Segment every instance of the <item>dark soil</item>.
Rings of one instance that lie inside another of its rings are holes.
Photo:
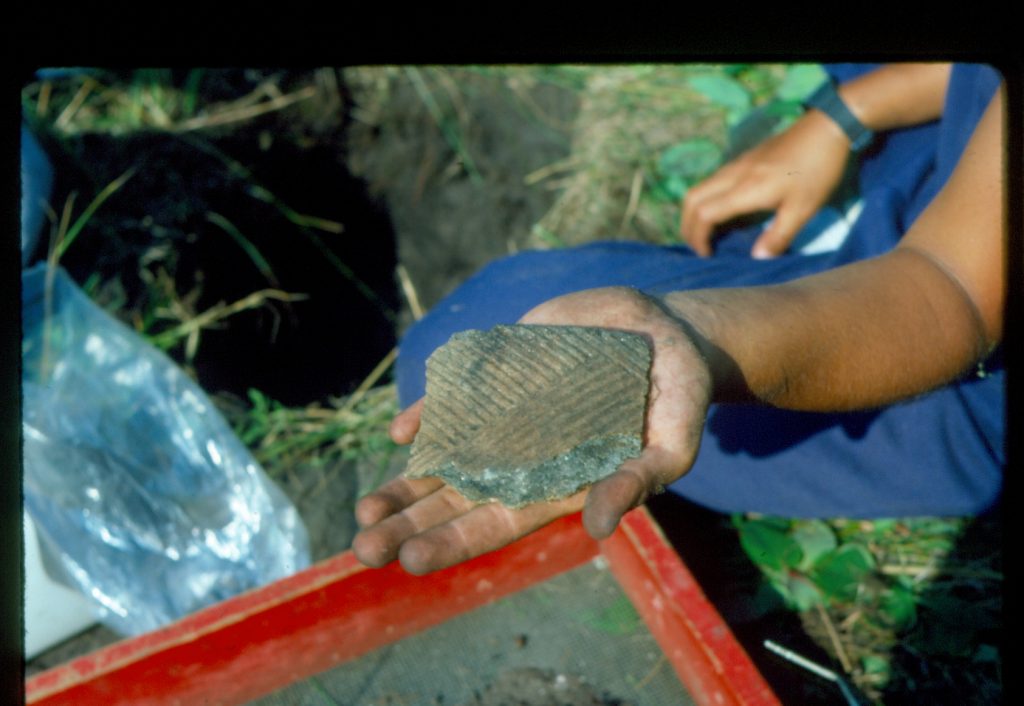
[[[350,392],[395,344],[399,299],[394,277],[396,254],[394,230],[384,204],[370,197],[364,182],[348,173],[344,142],[346,115],[339,107],[322,109],[317,122],[294,112],[268,114],[239,125],[194,133],[138,132],[123,136],[84,133],[61,141],[43,139],[56,174],[52,202],[58,212],[71,192],[79,193],[77,207],[132,166],[136,173],[96,214],[60,262],[80,284],[97,275],[102,283],[94,295],[138,326],[140,313],[153,311],[160,304],[150,281],[167,272],[177,295],[197,313],[268,288],[306,295],[306,299],[240,312],[223,326],[203,332],[191,368],[207,392],[229,392],[244,397],[251,387],[287,405],[301,405]],[[251,75],[211,72],[210,89],[215,96],[229,88],[239,94],[274,75],[268,71],[250,71]],[[342,224],[340,234],[294,224],[285,216],[281,207]],[[259,254],[255,259],[228,229],[232,228]],[[303,76],[286,74],[280,80],[282,90]],[[160,332],[161,322],[149,322],[148,331]],[[45,237],[39,255],[45,255]]]
[[[385,111],[364,122],[354,120],[348,133],[348,164],[352,172],[367,180],[371,194],[382,196],[395,229],[398,261],[404,266],[422,305],[426,310],[487,262],[525,247],[532,228],[554,203],[556,192],[524,183],[526,175],[569,155],[569,129],[578,107],[575,92],[543,83],[527,89],[527,97],[512,93],[502,80],[479,75],[467,69],[453,69],[451,78],[459,85],[460,103],[446,130],[442,131],[408,80],[394,85]],[[452,146],[462,145],[465,157]],[[469,117],[460,123],[457,114]]]

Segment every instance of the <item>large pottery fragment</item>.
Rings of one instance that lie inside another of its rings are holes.
[[[565,497],[612,473],[625,459],[640,456],[651,360],[649,345],[641,335],[606,329],[565,326],[516,325],[454,334],[447,344],[436,350],[427,362],[425,401],[406,476],[414,478],[437,475],[469,499],[482,502],[495,499],[512,508],[533,502]]]

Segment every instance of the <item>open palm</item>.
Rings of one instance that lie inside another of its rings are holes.
[[[711,393],[711,374],[680,321],[672,317],[657,301],[628,288],[607,288],[574,293],[545,302],[524,315],[519,323],[603,327],[643,334],[652,346],[651,384],[641,457],[625,461],[614,474],[567,498],[511,509],[496,502],[474,503],[437,478],[410,479],[400,476],[361,500],[355,511],[362,530],[353,541],[353,550],[360,561],[369,566],[379,567],[397,558],[411,573],[425,573],[446,567],[501,547],[562,516],[582,509],[584,526],[597,540],[612,534],[621,516],[688,470],[695,459]],[[397,443],[411,443],[418,429],[423,400],[397,415],[391,426],[391,435]]]

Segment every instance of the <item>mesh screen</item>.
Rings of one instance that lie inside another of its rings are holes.
[[[434,705],[453,706],[563,706],[659,705],[684,706],[694,703],[625,594],[600,558],[491,604],[463,614],[430,629],[377,650],[311,678],[293,684],[256,702],[265,706],[342,704],[364,706]]]

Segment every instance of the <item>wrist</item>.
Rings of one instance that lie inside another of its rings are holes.
[[[752,399],[736,361],[721,345],[716,334],[722,323],[717,308],[703,296],[709,293],[703,290],[691,290],[682,292],[672,292],[660,298],[660,302],[699,359],[711,401],[720,402],[748,401]]]
[[[875,133],[863,123],[855,110],[849,105],[842,92],[830,78],[818,88],[805,102],[805,107],[813,114],[820,114],[828,118],[842,133],[848,141],[850,151],[854,153],[860,152],[870,144]]]

